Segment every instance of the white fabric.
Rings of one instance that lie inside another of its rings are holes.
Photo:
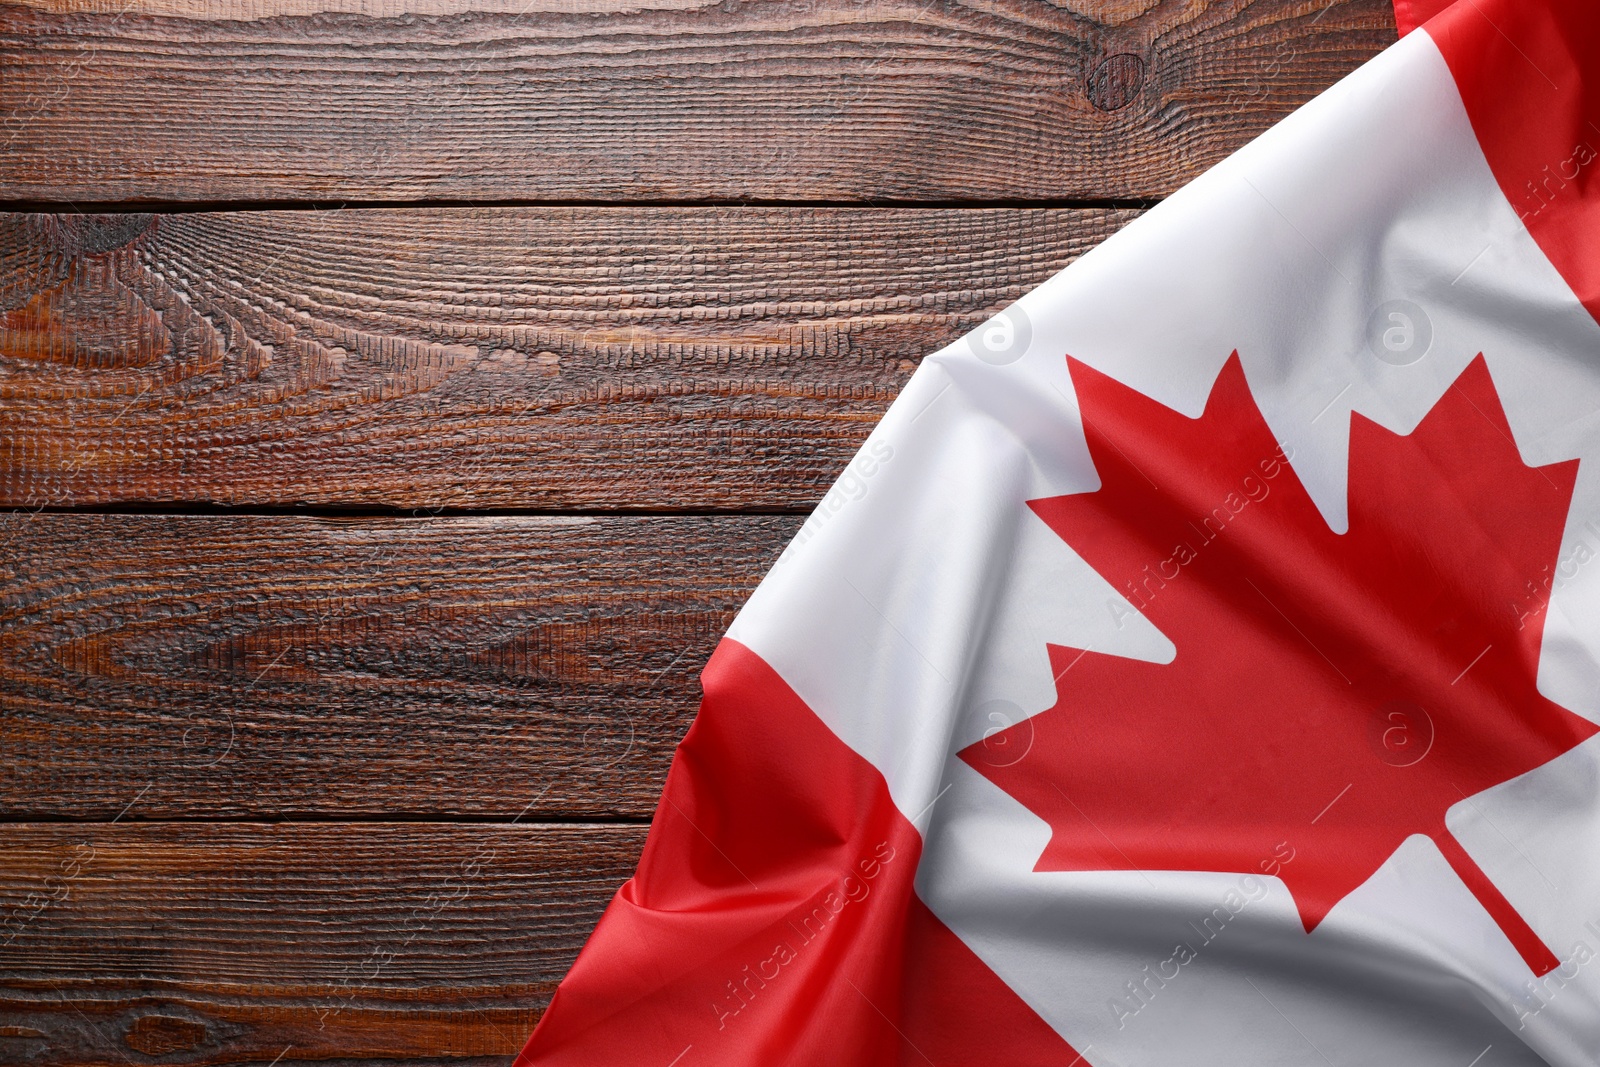
[[[992,728],[1055,703],[1046,642],[1165,662],[1174,649],[1151,624],[1115,629],[1104,606],[1113,589],[1026,509],[1026,500],[1097,488],[1064,358],[1068,353],[1178,410],[1197,416],[1225,359],[1237,348],[1255,399],[1332,528],[1344,530],[1349,413],[1355,410],[1398,432],[1409,432],[1474,356],[1484,352],[1526,463],[1583,458],[1566,540],[1600,550],[1600,330],[1521,225],[1486,165],[1442,56],[1424,31],[1414,33],[1018,302],[1032,333],[1024,356],[1004,366],[979,360],[965,340],[930,356],[729,632],[765,659],[844,741],[883,772],[897,804],[926,837],[918,890],[932,909],[1093,1065],[1301,1064],[1590,1067],[1600,1061],[1600,958],[1543,1000],[1529,997],[1527,967],[1427,838],[1413,838],[1307,936],[1280,881],[1132,1018],[1119,1018],[1109,1002],[1170,955],[1187,919],[1210,912],[1238,875],[1173,872],[1034,872],[1049,831],[1045,823],[952,755]],[[1600,955],[1600,823],[1546,821],[1538,798],[1562,790],[1593,798],[1600,787],[1600,745],[1592,743],[1450,811],[1457,837],[1558,956],[1581,941]],[[1582,568],[1556,592],[1546,632],[1539,684],[1548,697],[1600,722],[1600,565]],[[1398,298],[1425,308],[1434,337],[1427,355],[1404,368],[1376,359],[1366,340],[1373,309]]]

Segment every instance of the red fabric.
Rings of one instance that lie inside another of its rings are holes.
[[[1496,179],[1535,240],[1591,313],[1600,317],[1600,213],[1600,113],[1600,2],[1584,0],[1461,0],[1428,24],[1427,32],[1437,43],[1452,72],[1476,134]]]
[[[1397,26],[1400,36],[1405,36],[1453,4],[1457,0],[1395,0],[1394,6]]]
[[[1053,827],[1037,870],[1189,870],[1272,874],[1288,885],[1308,932],[1415,834],[1431,836],[1538,976],[1560,962],[1450,835],[1444,816],[1454,804],[1543,765],[1593,737],[1600,727],[1543,697],[1536,687],[1543,622],[1508,608],[1558,553],[1578,466],[1574,460],[1536,468],[1524,465],[1483,356],[1474,360],[1410,434],[1398,435],[1357,414],[1351,418],[1347,533],[1332,532],[1260,414],[1236,353],[1225,363],[1200,418],[1190,418],[1075,360],[1069,364],[1100,489],[1029,502],[1036,513],[1176,646],[1170,664],[1051,645],[1058,704],[999,735],[1005,751],[1027,751],[1028,759],[993,763],[994,737],[961,752],[962,758]]]
[[[795,1065],[992,1064],[995,1034],[1004,1034],[1007,1065],[1066,1065],[1078,1056],[916,898],[913,888],[921,838],[894,805],[880,773],[841,742],[762,660],[738,643],[724,640],[702,676],[705,696],[699,717],[678,750],[637,874],[616,895],[515,1066],[542,1065]]]

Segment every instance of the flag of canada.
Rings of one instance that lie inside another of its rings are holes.
[[[1600,557],[1600,23],[1594,0],[1401,0],[1400,42],[964,336],[929,355],[736,619],[703,675],[705,702],[678,751],[636,876],[618,893],[524,1052],[521,1064],[1107,1067],[1596,1067],[1600,1058]],[[1322,19],[1322,5],[1287,5],[1285,18]]]

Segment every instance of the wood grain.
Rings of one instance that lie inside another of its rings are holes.
[[[1387,0],[24,0],[0,0],[0,202],[240,207],[159,214],[0,214],[0,509],[0,560],[0,1063],[43,1067],[505,1066],[529,1033],[610,896],[633,869],[673,751],[697,706],[696,675],[732,616],[800,523],[815,502],[918,363],[1088,250],[1138,212],[1046,205],[1139,202],[1168,194],[1394,40]],[[309,508],[322,514],[160,514],[173,505]],[[422,207],[416,202],[577,201],[569,207]],[[801,206],[652,207],[728,200]],[[37,513],[105,504],[132,514]],[[334,517],[350,506],[393,511],[388,517]]]
[[[517,1051],[614,890],[632,873],[645,832],[635,826],[551,826],[151,824],[0,826],[0,1060],[35,1067],[88,1064],[271,1064],[390,1061],[502,1064]]]
[[[698,673],[743,601],[800,523],[793,517],[312,519],[296,517],[14,514],[0,517],[0,790],[0,819],[291,818],[461,814],[492,819],[650,817],[673,752],[699,704]]]
[[[463,209],[87,216],[13,215],[0,218],[0,505],[24,507],[167,501],[457,508],[810,508],[848,460],[923,355],[943,346],[1071,261],[1135,214],[1110,210],[647,209]]]
[[[1394,40],[1390,0],[762,0],[540,0],[527,6],[498,0],[256,0],[246,5],[198,0],[29,0],[0,7],[0,199],[39,201],[322,200],[1042,199],[1145,198],[1168,194]]]

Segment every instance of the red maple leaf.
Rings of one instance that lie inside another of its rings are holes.
[[[1449,806],[1544,764],[1600,730],[1540,695],[1535,685],[1543,614],[1519,610],[1529,583],[1555,562],[1578,466],[1575,460],[1534,469],[1522,464],[1484,359],[1474,360],[1411,435],[1401,436],[1353,413],[1350,437],[1348,533],[1329,529],[1256,408],[1236,353],[1221,370],[1201,418],[1190,419],[1070,359],[1100,490],[1032,501],[1033,510],[1124,596],[1106,606],[1120,625],[1135,607],[1175,644],[1176,657],[1166,665],[1051,645],[1059,701],[1051,708],[960,755],[1052,826],[1036,870],[1118,869],[1274,873],[1287,883],[1308,932],[1413,834],[1428,835],[1538,975],[1559,962],[1445,827]],[[997,760],[994,753],[1026,749],[1026,758]]]

